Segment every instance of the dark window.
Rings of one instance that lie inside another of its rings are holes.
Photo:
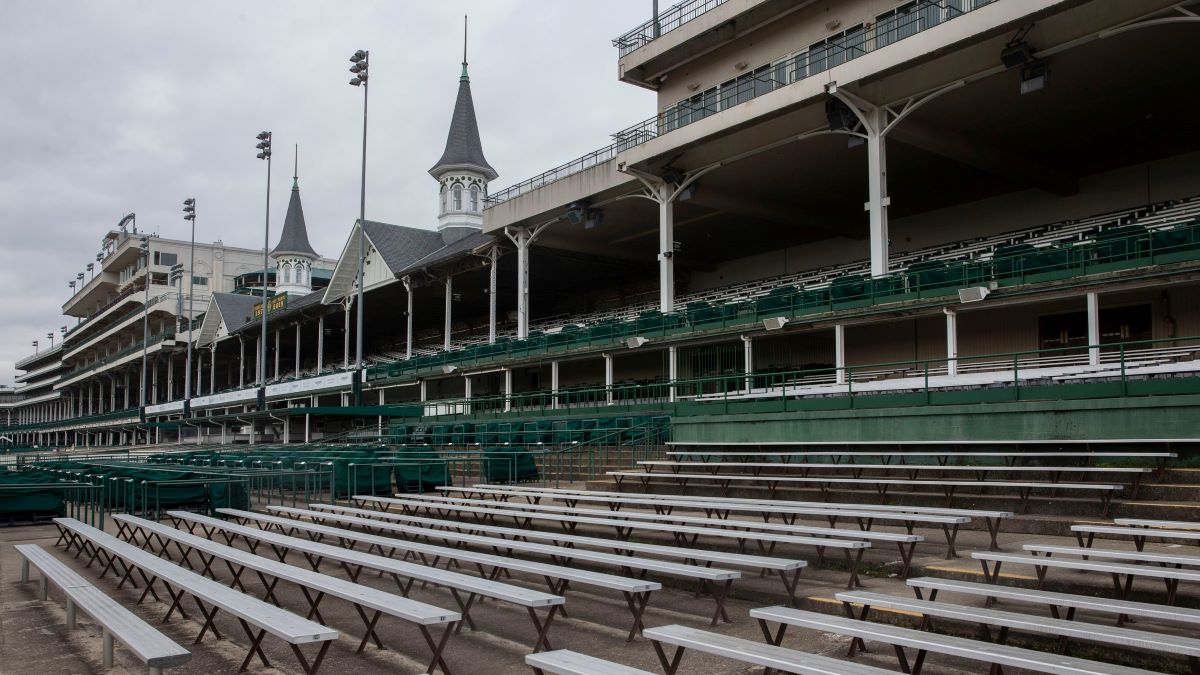
[[[157,265],[171,266],[177,264],[178,260],[178,255],[174,253],[160,252],[156,251],[154,254],[154,264]]]
[[[1100,312],[1100,344],[1105,344],[1152,339],[1152,309],[1150,304],[1103,309]],[[1039,344],[1041,349],[1083,348],[1088,346],[1087,311],[1080,311],[1039,317]]]

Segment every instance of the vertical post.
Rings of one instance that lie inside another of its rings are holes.
[[[512,409],[512,397],[513,393],[512,376],[512,370],[506,367],[504,370],[504,379],[505,401],[504,408],[505,412],[510,412]]]
[[[299,378],[301,371],[301,326],[298,321],[295,327],[295,354],[294,371],[295,377]]]
[[[529,310],[529,255],[530,235],[528,230],[523,228],[517,232],[515,240],[518,255],[517,264],[518,269],[517,280],[517,313],[518,317],[517,338],[524,339],[528,337]]]
[[[323,371],[324,365],[323,359],[324,351],[324,315],[318,318],[317,330],[318,328],[317,351],[317,370],[318,374]]]
[[[472,379],[470,375],[464,374],[464,397],[468,402],[472,397]]]
[[[102,629],[102,663],[105,670],[111,669],[113,664],[113,651],[114,647],[113,636],[107,629]]]
[[[245,351],[244,338],[239,335],[238,376],[238,384],[239,388],[244,387],[244,363]]]
[[[445,305],[444,328],[444,350],[448,351],[451,345],[452,319],[453,280],[452,276],[447,276],[445,280]]]
[[[427,380],[421,379],[419,387],[419,397],[421,402],[427,401]]]
[[[489,256],[490,261],[489,278],[489,344],[494,344],[496,340],[497,326],[497,312],[498,246],[493,246],[490,251]]]
[[[754,369],[753,342],[750,336],[743,335],[741,338],[743,342],[744,352],[744,386],[748,394],[752,388],[752,376]]]
[[[168,355],[166,363],[167,394],[166,399],[171,402],[175,397],[173,359]],[[91,390],[89,386],[87,400],[88,414],[92,414],[92,405]]]
[[[946,317],[946,352],[947,374],[951,376],[957,376],[957,359],[958,355],[957,332],[957,315],[956,310],[949,308],[944,308],[943,310]]]
[[[275,351],[274,358],[273,379],[278,380],[280,376],[281,335],[282,331],[277,329],[275,333]]]
[[[304,443],[311,443],[311,431],[310,414],[306,413],[304,417]]]
[[[846,384],[846,373],[845,368],[846,364],[845,345],[845,326],[841,324],[834,325],[835,351],[836,384]]]
[[[672,184],[664,182],[659,184],[658,202],[659,206],[659,251],[658,255],[660,276],[660,311],[664,313],[674,312],[674,249]]]
[[[559,391],[559,361],[555,360],[551,362],[551,405],[552,409],[558,409],[559,405],[559,399],[558,395]]]
[[[215,368],[216,362],[215,358],[216,344],[215,340],[210,347],[210,374],[209,391],[210,395],[215,393],[215,380],[216,370]]]
[[[407,308],[406,315],[406,359],[411,359],[413,350],[413,307],[414,303],[413,290],[411,279],[406,275],[402,280],[406,291]]]
[[[343,302],[344,318],[344,356],[343,360],[345,369],[349,369],[350,363],[350,315],[349,313],[352,302],[348,297]]]
[[[152,404],[158,404],[158,399],[159,382],[158,377],[158,361],[157,356],[151,366],[151,387],[150,391]]]
[[[869,213],[870,227],[870,238],[871,270],[872,276],[885,276],[888,272],[889,245],[888,216],[888,209],[890,198],[887,193],[887,174],[886,141],[883,132],[887,125],[887,110],[881,106],[863,112],[869,123],[865,125],[867,135],[869,200],[866,206]]]
[[[1089,361],[1089,365],[1099,365],[1100,361],[1100,336],[1099,313],[1098,294],[1095,292],[1088,292],[1086,296],[1088,329]]]
[[[604,360],[605,376],[606,404],[610,406],[614,404],[613,388],[614,380],[613,357],[611,353],[606,353],[602,354]]]

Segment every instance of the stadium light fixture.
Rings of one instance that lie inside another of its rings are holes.
[[[626,340],[626,346],[630,349],[635,349],[647,343],[648,339],[644,337],[638,336],[634,336],[636,337],[631,337]]]
[[[54,339],[55,337],[53,331],[46,333],[46,336],[50,343],[50,349],[53,350],[54,346]]]
[[[365,219],[365,192],[368,120],[368,108],[369,50],[356,50],[349,60],[352,64],[349,70],[354,76],[348,83],[353,86],[363,88],[363,123],[360,192],[360,211],[358,233],[359,262],[357,271],[356,308],[356,378],[363,378],[364,314],[364,278],[366,262]],[[361,386],[355,386],[356,405],[362,405],[362,395]]]
[[[267,164],[266,199],[264,233],[262,292],[261,330],[258,379],[259,383],[258,396],[258,402],[259,410],[264,410],[266,406],[265,394],[266,380],[266,369],[268,345],[268,299],[269,259],[269,234],[271,159],[272,132],[268,131],[262,131],[255,137],[258,141],[256,146],[258,159],[266,160]]]
[[[32,345],[35,350],[35,355],[38,353],[39,341],[35,340],[33,342],[32,340]]]
[[[1020,80],[1020,93],[1025,94],[1041,90],[1045,88],[1048,82],[1048,63],[1044,60],[1036,60],[1026,65],[1021,69]]]
[[[782,329],[789,321],[789,319],[785,317],[771,317],[763,320],[764,329],[768,331],[773,331]]]
[[[89,280],[94,279],[94,273],[95,263],[87,263],[86,268],[90,275]]]
[[[990,294],[990,288],[981,286],[961,289],[957,292],[961,303],[965,304],[982,301]]]
[[[76,290],[77,281],[73,280],[71,280],[68,284],[72,291],[72,295],[74,295]]]

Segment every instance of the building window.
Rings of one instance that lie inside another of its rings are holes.
[[[292,279],[292,268],[290,264],[285,264],[283,267],[283,283],[291,283]]]
[[[470,189],[470,210],[473,212],[479,212],[479,189],[473,185]]]
[[[448,210],[449,191],[443,186],[441,193],[441,212],[444,213]]]
[[[174,253],[161,252],[157,251],[153,255],[153,264],[158,265],[171,266],[177,264],[178,260],[178,255]]]
[[[461,186],[456,185],[453,189],[453,209],[457,211],[461,211],[463,207],[462,206],[462,190]]]
[[[208,278],[203,276],[192,276],[192,284],[198,286],[208,286]]]

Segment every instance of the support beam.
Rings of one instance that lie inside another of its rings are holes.
[[[237,381],[239,389],[244,386],[244,378],[245,370],[244,365],[245,349],[244,338],[241,336],[238,337],[239,344],[238,367],[238,377]]]
[[[497,336],[497,297],[498,275],[498,265],[499,251],[498,246],[493,246],[489,253],[489,344],[494,344]]]
[[[343,301],[344,325],[344,350],[343,367],[348,370],[350,363],[350,310],[352,301],[349,296]]]
[[[658,229],[659,237],[658,257],[659,267],[660,311],[664,313],[673,312],[675,296],[674,271],[674,237],[673,184],[662,182],[657,185],[658,192],[657,197],[659,208],[659,225]]]
[[[215,340],[210,347],[210,369],[209,392],[210,395],[214,394],[216,389],[216,358],[215,360],[216,345]]]
[[[317,339],[317,369],[318,375],[324,368],[324,316],[318,317],[317,330],[318,334]]]
[[[745,388],[748,393],[753,388],[752,375],[754,371],[754,357],[752,336],[742,335],[741,338],[743,342],[744,354],[744,366],[743,371],[745,376],[744,381]]]
[[[943,308],[946,319],[946,356],[947,374],[950,376],[957,376],[958,345],[957,336],[957,311],[951,308]]]
[[[453,290],[453,276],[447,276],[445,280],[445,299],[444,322],[444,342],[443,346],[444,350],[449,351],[451,346],[452,332],[452,312]]]
[[[281,336],[282,330],[275,330],[275,348],[273,373],[273,379],[278,380],[280,376],[281,340]]]
[[[559,399],[558,395],[559,391],[559,386],[560,366],[559,361],[555,360],[551,362],[551,395],[552,409],[558,409],[559,405]]]
[[[669,402],[674,403],[677,399],[677,393],[676,384],[678,377],[678,351],[676,346],[670,346],[668,349],[668,364]]]
[[[605,353],[601,355],[604,359],[605,377],[606,403],[610,406],[614,404],[614,395],[613,391],[614,379],[613,356],[609,353]]]
[[[868,187],[869,199],[866,205],[869,215],[871,273],[876,277],[888,274],[889,245],[888,207],[890,203],[887,186],[886,138],[883,131],[887,121],[887,111],[883,108],[875,108],[865,112],[867,119]]]
[[[513,385],[512,380],[512,371],[508,368],[503,369],[504,377],[505,405],[504,407],[505,412],[510,412],[512,408]]]
[[[406,290],[407,307],[406,314],[406,359],[411,359],[413,351],[413,315],[414,299],[412,283],[410,277],[407,276],[403,277],[402,282]]]
[[[531,228],[527,227],[517,229],[514,233],[506,227],[505,234],[517,248],[517,339],[525,339],[528,335],[528,329],[530,314],[529,261],[529,249],[540,233],[558,219],[554,219]]]
[[[1087,315],[1089,358],[1089,365],[1099,365],[1100,361],[1100,328],[1098,294],[1095,292],[1090,292],[1086,294]]]
[[[301,326],[298,321],[295,327],[294,372],[295,377],[299,377],[301,373]]]
[[[835,352],[836,384],[846,384],[846,378],[845,326],[841,324],[834,325]]]

